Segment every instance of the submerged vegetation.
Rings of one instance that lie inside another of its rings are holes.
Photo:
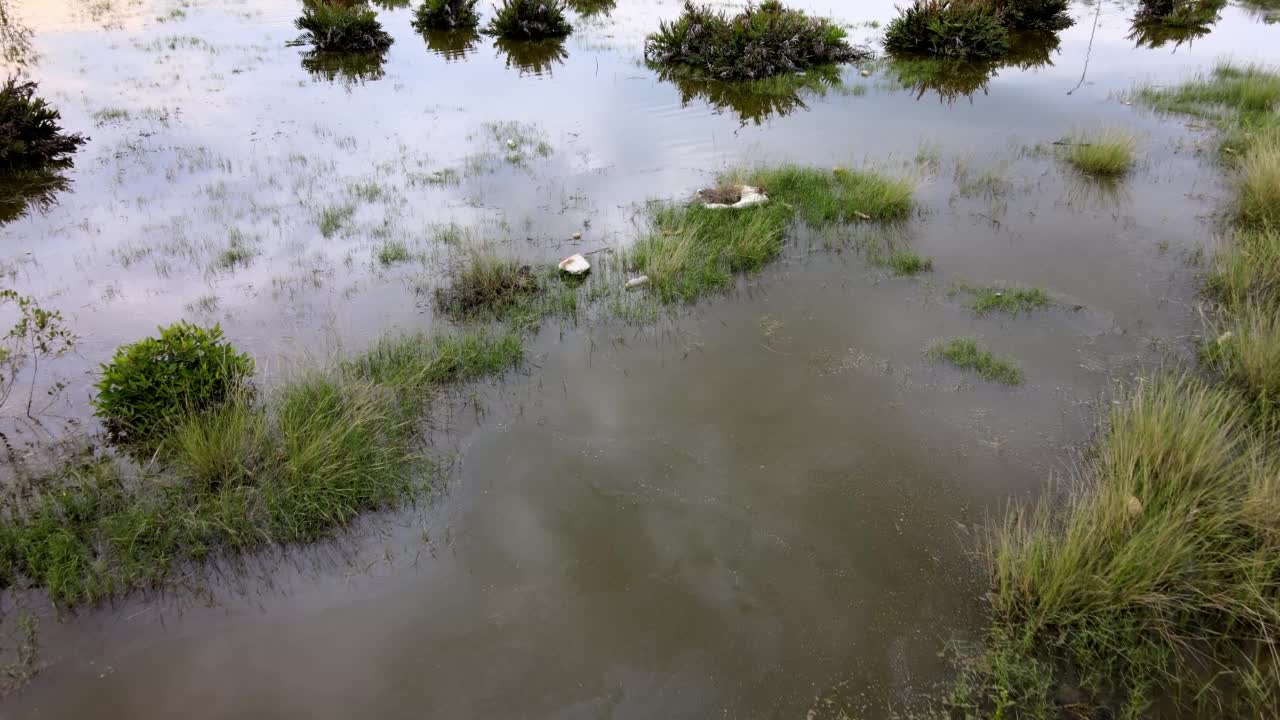
[[[420,31],[437,30],[452,31],[473,30],[479,25],[479,17],[476,11],[477,0],[425,0],[415,13],[414,28]]]
[[[1009,385],[1019,385],[1022,381],[1022,372],[1014,361],[997,356],[988,349],[977,342],[975,338],[959,337],[935,343],[928,348],[928,355],[935,359],[943,359],[962,369],[972,370],[985,379]]]
[[[810,18],[801,11],[786,8],[776,0],[767,0],[759,5],[749,5],[738,15],[731,17],[708,6],[698,6],[687,0],[682,15],[673,22],[661,22],[659,30],[646,38],[644,52],[646,61],[659,67],[679,67],[701,79],[724,80],[751,80],[800,71],[816,66],[843,63],[865,58],[867,53],[850,46],[844,29],[824,19]]]
[[[1028,288],[1000,285],[977,287],[962,285],[956,287],[973,295],[970,307],[979,314],[985,314],[995,311],[1011,313],[1027,312],[1049,306],[1051,301],[1047,292],[1039,288]]]
[[[503,3],[483,32],[487,34],[510,40],[539,40],[563,38],[572,33],[573,28],[565,16],[565,7],[561,0],[503,0]]]
[[[652,209],[650,232],[637,242],[628,256],[628,266],[650,278],[651,287],[663,301],[692,302],[712,290],[729,285],[735,272],[758,270],[782,250],[785,229],[795,218],[815,228],[860,221],[892,221],[905,219],[911,211],[914,185],[906,180],[885,177],[874,173],[839,169],[832,171],[792,166],[737,171],[721,178],[721,194],[732,195],[734,187],[746,185],[764,189],[770,199],[766,204],[740,209],[707,209],[697,202],[690,204],[655,204]]]
[[[960,714],[1050,718],[1069,710],[1075,717],[1148,717],[1155,711],[1218,717],[1273,717],[1280,711],[1280,525],[1280,449],[1276,434],[1280,424],[1280,241],[1272,159],[1280,146],[1280,76],[1264,68],[1221,65],[1210,74],[1174,88],[1140,90],[1139,97],[1159,110],[1189,114],[1215,122],[1223,130],[1222,157],[1237,189],[1229,236],[1207,280],[1212,330],[1202,344],[1203,375],[1169,372],[1145,379],[1116,402],[1097,444],[1066,491],[1032,506],[1016,508],[989,536],[991,626],[981,647],[965,664],[948,704]]]
[[[216,401],[196,406],[178,399],[162,427],[152,426],[156,449],[147,465],[136,466],[111,456],[89,454],[38,482],[33,497],[5,496],[0,511],[0,586],[23,585],[42,587],[59,603],[92,602],[113,594],[160,584],[188,562],[230,557],[265,545],[313,541],[347,525],[361,512],[394,505],[412,497],[428,478],[418,419],[432,392],[442,385],[501,372],[519,361],[523,352],[520,337],[508,334],[494,336],[474,334],[441,336],[409,335],[384,338],[363,354],[326,369],[305,371],[258,396],[224,385]],[[155,355],[151,362],[166,363],[165,356]]]
[[[317,52],[352,52],[363,53],[385,51],[393,42],[392,37],[382,28],[375,11],[362,2],[343,2],[339,0],[313,0],[305,4],[302,15],[295,21],[296,28],[305,31],[300,41],[310,43]]]

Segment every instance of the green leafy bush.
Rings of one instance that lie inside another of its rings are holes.
[[[477,27],[480,18],[475,10],[478,0],[426,0],[417,10],[413,25],[418,31],[435,30],[471,30]]]
[[[311,43],[317,51],[358,52],[385,51],[394,40],[381,26],[374,11],[363,3],[344,4],[319,0],[305,5],[302,16],[295,21],[296,28],[306,31],[301,40]]]
[[[886,31],[885,46],[890,53],[901,54],[931,55],[967,59],[984,59],[1001,57],[1010,50],[1009,30],[1004,25],[1002,12],[994,5],[977,0],[917,0],[913,5],[904,9],[898,17],[891,21]]]
[[[253,360],[225,342],[219,325],[208,329],[184,322],[179,322],[159,330],[160,338],[148,338],[119,348],[111,362],[102,366],[102,376],[96,387],[99,393],[93,402],[97,413],[113,440],[132,443],[153,440],[176,416],[211,409],[247,387],[254,368]]]
[[[1074,25],[1074,21],[1067,12],[1070,5],[1070,0],[998,0],[998,5],[1002,11],[1004,24],[1009,28],[1021,31],[1058,31]]]
[[[672,22],[662,22],[658,31],[645,39],[645,57],[648,62],[662,66],[685,66],[708,78],[724,80],[756,79],[803,70],[814,66],[847,62],[864,58],[869,54],[848,44],[844,29],[824,19],[810,17],[800,11],[786,8],[776,0],[768,0],[758,6],[750,5],[738,15],[731,17],[708,6],[698,6],[687,0],[681,16]]]
[[[535,40],[566,37],[572,32],[573,28],[564,15],[565,5],[559,0],[505,0],[484,31],[487,34],[514,40]]]
[[[64,133],[59,124],[60,114],[44,100],[35,96],[37,85],[33,82],[22,82],[11,76],[0,89],[0,175],[29,172],[70,166],[70,155],[89,139],[80,135]]]

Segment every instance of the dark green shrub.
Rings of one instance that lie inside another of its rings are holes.
[[[477,27],[480,18],[475,10],[478,0],[426,0],[417,10],[413,25],[418,31],[435,30],[471,30]]]
[[[1010,47],[1010,35],[1004,24],[1002,12],[994,6],[980,0],[918,0],[911,6],[904,9],[898,17],[891,21],[886,32],[885,45],[889,52],[897,54],[911,54],[973,59],[997,58],[1007,53]]]
[[[35,96],[37,85],[33,82],[21,82],[15,77],[10,77],[0,89],[0,175],[60,168],[71,165],[70,155],[89,139],[77,134],[64,133],[59,124],[60,114],[44,100]]]
[[[514,40],[535,40],[551,38],[562,38],[569,35],[573,29],[564,14],[565,5],[559,0],[504,0],[496,15],[490,22],[484,31],[487,34]]]
[[[1070,0],[998,0],[998,7],[1003,11],[1003,20],[1006,26],[1014,30],[1025,31],[1055,31],[1064,29],[1072,25],[1074,21],[1067,12],[1070,5]]]
[[[345,4],[320,0],[305,5],[302,16],[294,22],[298,29],[306,31],[301,40],[311,43],[317,51],[356,52],[384,51],[393,43],[392,37],[384,31],[374,11],[363,3]]]
[[[207,410],[220,404],[238,391],[247,389],[254,367],[253,360],[225,342],[219,326],[207,329],[183,321],[160,329],[160,338],[148,338],[119,348],[111,362],[102,366],[102,377],[96,386],[98,394],[93,401],[96,412],[113,440],[124,442],[144,442],[157,438],[179,415]]]
[[[866,57],[868,53],[849,46],[844,29],[824,19],[812,18],[799,11],[785,8],[779,1],[769,0],[758,6],[750,5],[740,14],[731,17],[708,6],[697,6],[687,0],[683,14],[673,22],[662,22],[658,31],[645,39],[645,57],[648,62],[662,66],[686,66],[708,79],[731,80],[758,79],[802,70],[819,65],[848,62]]]

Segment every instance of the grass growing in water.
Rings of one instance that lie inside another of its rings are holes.
[[[379,263],[386,266],[408,261],[412,256],[406,244],[401,241],[390,241],[379,247],[376,253],[376,258]]]
[[[317,52],[370,52],[387,50],[394,40],[381,26],[374,11],[362,2],[343,2],[339,0],[315,0],[305,4],[302,15],[295,21],[296,28],[305,31],[301,39],[312,44]]]
[[[177,566],[214,555],[229,555],[270,544],[313,541],[349,524],[359,513],[400,503],[422,487],[425,468],[417,420],[432,391],[443,385],[502,371],[520,360],[523,350],[519,336],[470,334],[458,336],[410,335],[384,338],[366,352],[325,371],[310,371],[287,382],[260,402],[240,395],[209,411],[179,418],[161,441],[155,457],[159,469],[131,467],[111,457],[88,457],[41,481],[33,498],[20,499],[8,494],[0,507],[0,585],[27,584],[44,588],[60,603],[92,602],[112,594],[163,583]]]
[[[973,295],[970,307],[981,315],[996,311],[1012,313],[1027,312],[1048,306],[1051,302],[1047,292],[1039,288],[1027,288],[998,285],[979,287],[960,285],[956,289],[967,291]]]
[[[475,10],[478,0],[425,0],[421,6],[417,9],[413,23],[414,28],[420,31],[437,30],[451,31],[460,30],[473,30],[478,26],[479,16]]]
[[[933,270],[933,259],[911,251],[901,251],[890,255],[886,262],[896,275],[910,276]]]
[[[944,359],[961,368],[975,371],[983,378],[1009,385],[1019,385],[1022,381],[1022,372],[1015,362],[995,355],[988,349],[981,345],[973,338],[953,338],[944,342],[936,343],[928,349],[929,356],[935,359]]]
[[[681,66],[703,79],[728,80],[751,80],[804,70],[816,66],[849,62],[867,57],[867,53],[849,45],[843,28],[824,19],[812,18],[800,11],[787,8],[775,0],[767,0],[758,6],[749,4],[742,12],[735,16],[687,1],[680,17],[671,22],[661,22],[658,31],[645,38],[645,61],[661,66]]]
[[[928,55],[968,59],[999,58],[1008,52],[1010,44],[1009,34],[992,4],[970,0],[916,0],[912,5],[900,10],[900,15],[889,23],[885,38],[885,46],[889,53],[911,55]]]
[[[356,206],[349,204],[327,207],[322,209],[318,218],[319,229],[323,237],[331,238],[343,228],[355,214]]]
[[[1208,282],[1219,337],[1205,339],[1203,357],[1215,374],[1206,379],[1174,374],[1145,379],[1113,408],[1108,426],[1061,505],[1050,498],[1035,506],[1018,508],[992,534],[989,548],[991,623],[984,649],[959,679],[951,705],[973,716],[1015,712],[1031,717],[1052,717],[1068,710],[1077,717],[1197,716],[1202,717],[1275,717],[1280,710],[1280,523],[1280,450],[1277,446],[1276,394],[1280,389],[1280,240],[1266,215],[1237,211],[1229,244],[1221,250]],[[1225,65],[1180,87],[1140,90],[1140,98],[1159,109],[1213,120],[1224,132],[1223,157],[1238,179],[1236,207],[1246,207],[1243,157],[1280,146],[1275,105],[1280,98],[1280,75],[1261,68]],[[1070,708],[1058,707],[1056,688],[1066,684],[1084,693]]]
[[[630,250],[628,265],[649,277],[652,290],[664,301],[692,302],[710,291],[731,284],[735,272],[755,271],[774,258],[782,249],[785,231],[794,218],[818,228],[847,222],[903,220],[911,213],[913,183],[868,172],[842,170],[830,171],[793,166],[735,171],[720,179],[723,186],[743,184],[764,188],[771,200],[766,204],[742,209],[707,209],[698,204],[654,204],[651,208],[651,231]]]
[[[1133,166],[1137,142],[1132,134],[1124,130],[1112,129],[1089,134],[1078,133],[1067,138],[1063,158],[1075,168],[1085,174],[1096,177],[1113,178],[1126,174]]]
[[[547,315],[573,316],[577,314],[578,302],[575,284],[558,277],[554,268],[537,272],[531,267],[512,260],[500,258],[484,249],[470,252],[466,261],[451,273],[449,287],[435,289],[435,305],[443,313],[456,320],[503,320],[520,329],[534,326]]]
[[[565,5],[559,0],[503,0],[503,4],[483,31],[487,34],[511,40],[537,40],[567,37],[574,29],[564,15]]]

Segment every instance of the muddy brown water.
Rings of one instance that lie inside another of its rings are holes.
[[[533,262],[634,240],[646,199],[685,197],[724,168],[757,161],[876,167],[918,178],[918,213],[893,239],[933,258],[935,270],[916,279],[893,277],[860,253],[858,239],[797,233],[778,262],[724,294],[642,326],[598,309],[542,326],[522,370],[439,403],[437,446],[454,459],[448,485],[417,509],[370,518],[333,548],[296,552],[199,587],[41,620],[42,673],[0,707],[0,717],[494,717],[886,717],[945,679],[944,643],[980,632],[983,591],[973,537],[983,522],[1068,474],[1114,383],[1184,356],[1199,326],[1195,292],[1225,187],[1201,151],[1209,135],[1125,102],[1135,82],[1173,83],[1224,58],[1276,62],[1276,28],[1249,7],[1229,6],[1209,33],[1185,43],[1135,48],[1128,5],[1078,5],[1047,65],[1002,68],[971,97],[903,87],[884,63],[844,68],[845,90],[801,94],[785,115],[717,105],[659,79],[640,62],[643,37],[680,4],[631,1],[584,19],[564,46],[512,50],[483,39],[417,36],[408,6],[378,11],[396,41],[383,64],[336,68],[305,62],[303,48],[288,47],[297,2],[23,1],[13,9],[35,32],[32,74],[72,128],[92,135],[56,204],[2,226],[6,284],[62,310],[83,341],[49,373],[71,382],[48,423],[87,422],[92,369],[118,346],[177,319],[216,322],[272,376],[394,330],[436,326],[428,295],[468,244],[479,240]],[[1136,172],[1113,188],[1082,181],[1042,148],[1069,131],[1107,126],[1130,127],[1141,140]],[[1026,384],[1011,390],[927,361],[921,350],[935,338],[973,333],[1023,366]],[[1044,286],[1056,306],[1029,314],[976,317],[949,287],[998,282]],[[894,12],[890,0],[808,7],[854,25],[853,38],[871,42]],[[402,243],[413,258],[384,266],[377,250]],[[326,208],[343,220],[326,238],[319,225]],[[996,168],[994,189],[964,182]],[[247,249],[248,260],[222,261],[231,247]]]

